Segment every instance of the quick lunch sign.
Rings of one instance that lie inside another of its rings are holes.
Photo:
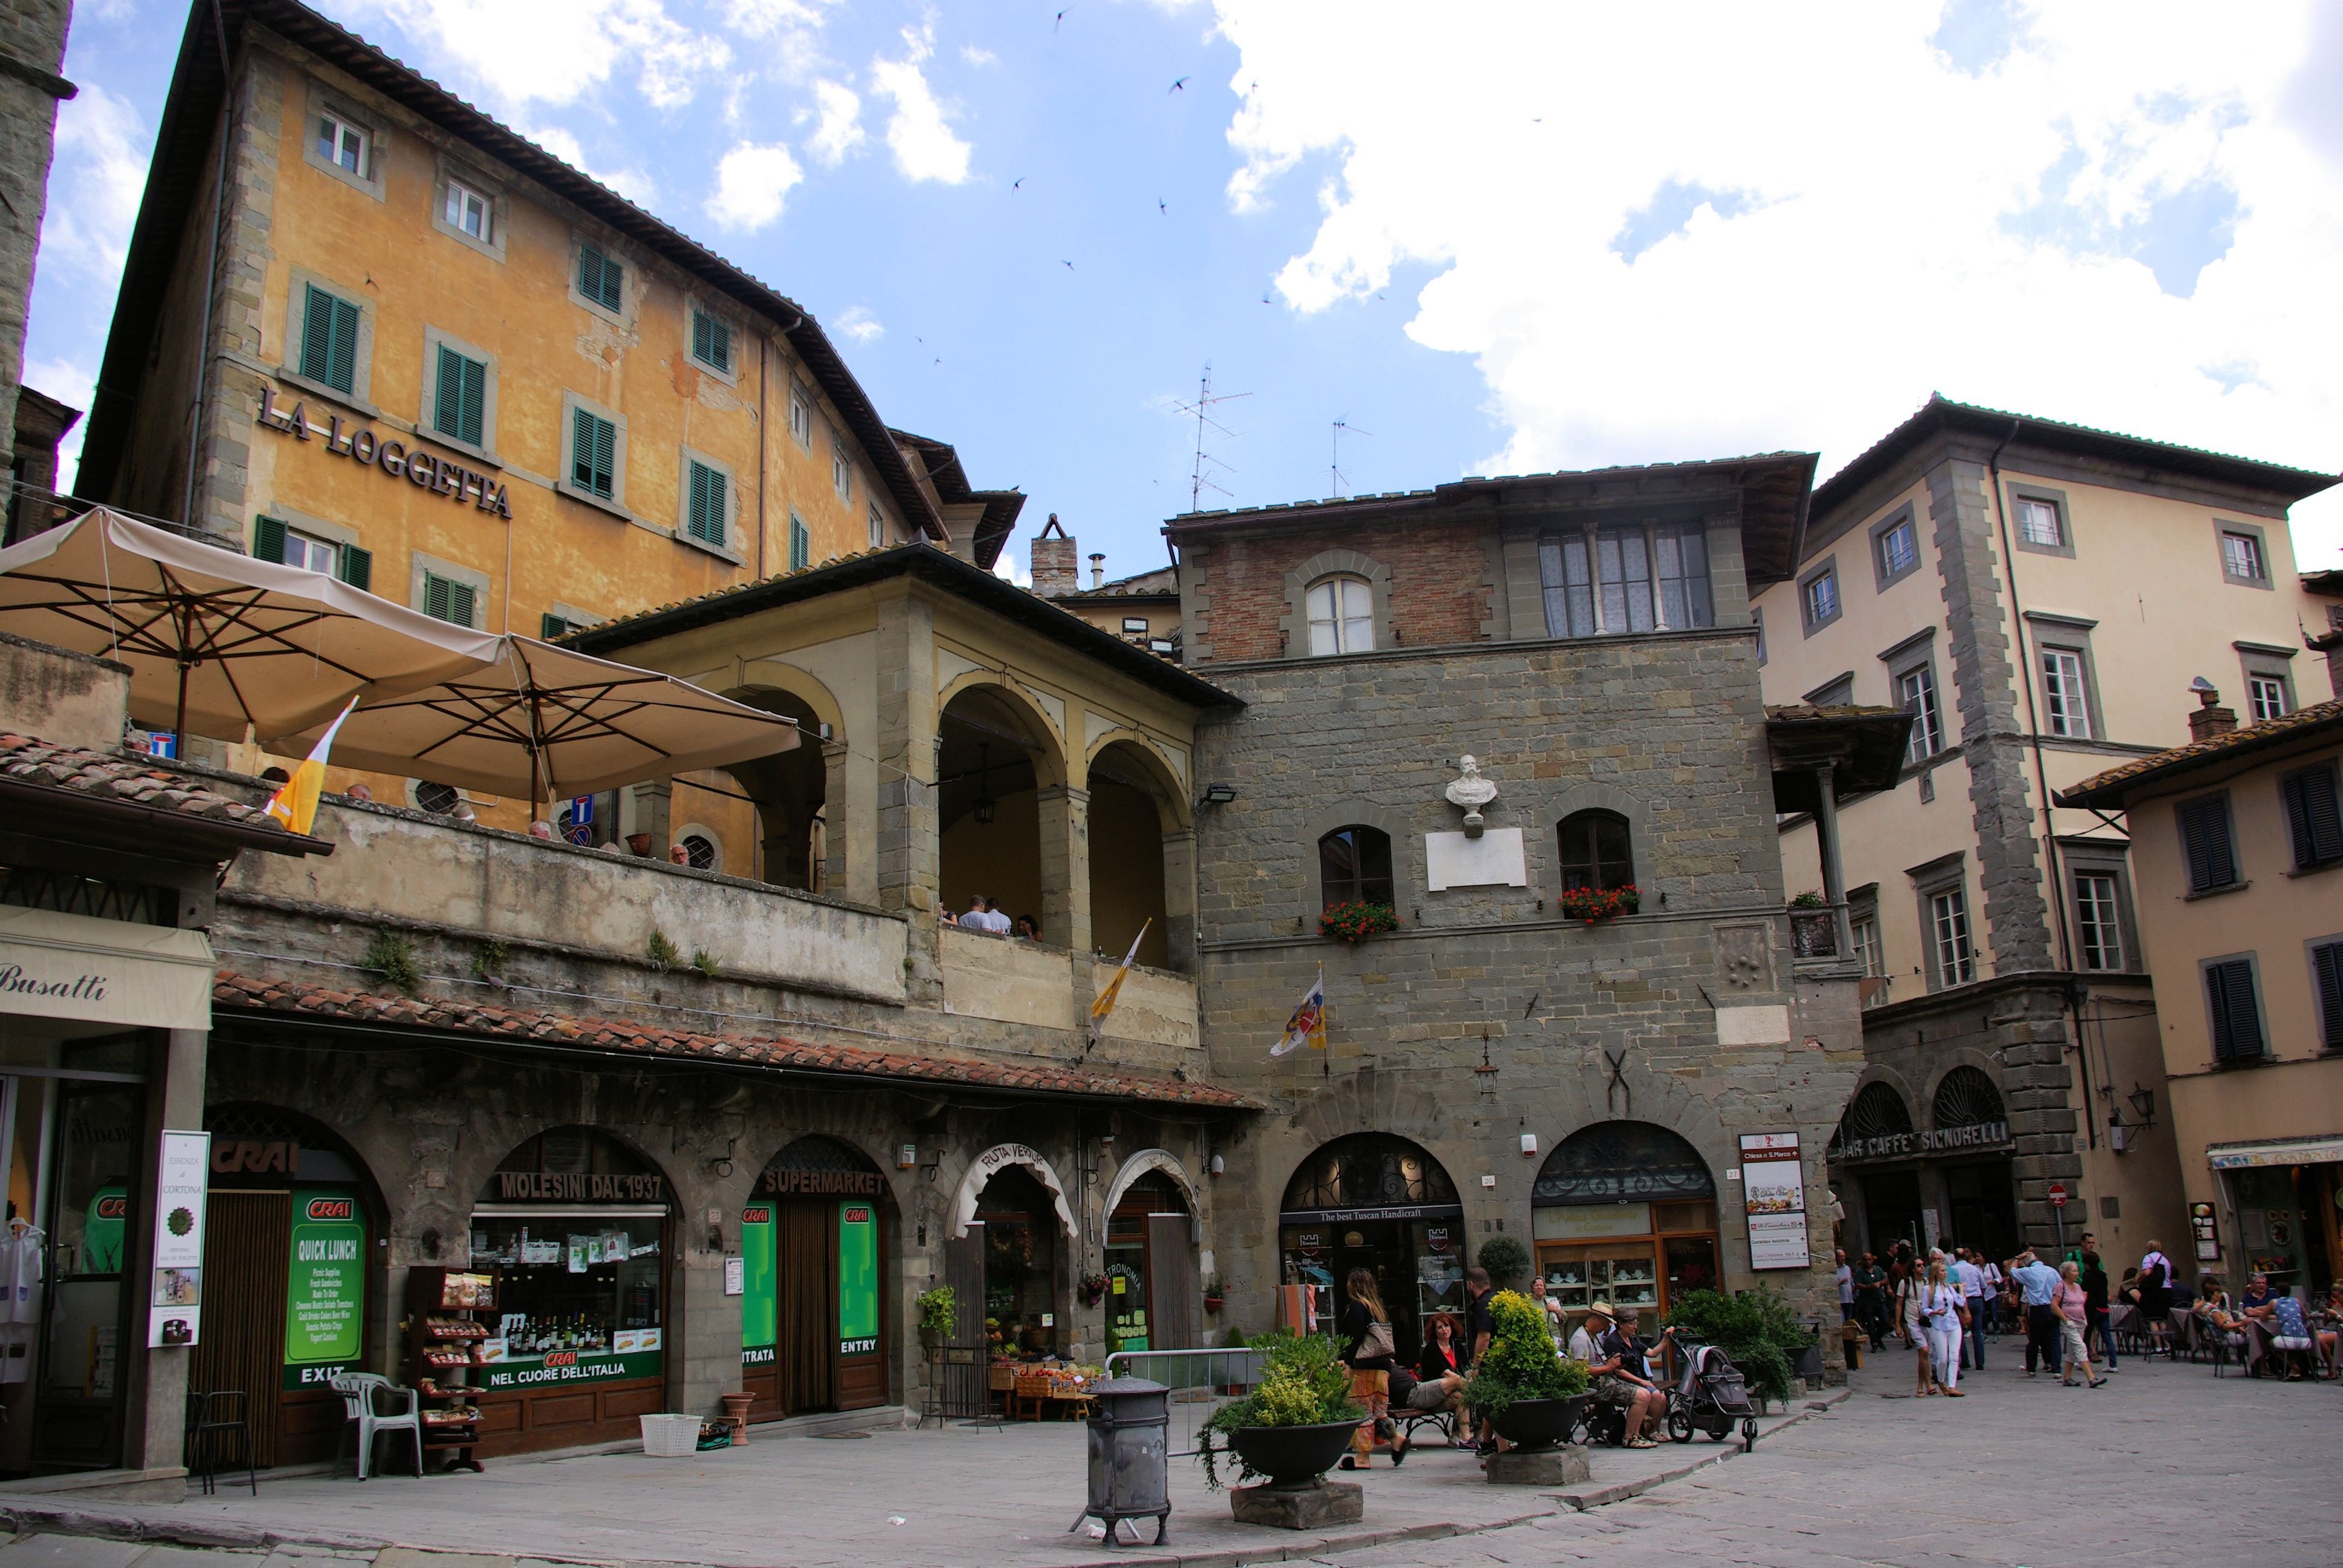
[[[350,1192],[297,1189],[293,1192],[283,1390],[323,1389],[337,1372],[357,1368],[361,1352],[367,1241],[364,1214]]]

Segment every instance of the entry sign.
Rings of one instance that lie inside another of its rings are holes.
[[[203,1131],[166,1131],[162,1133],[157,1182],[148,1346],[192,1346],[198,1342],[206,1209],[208,1183],[210,1133]]]
[[[2062,1208],[2066,1204],[2068,1198],[2067,1191],[2063,1184],[2053,1182],[2048,1189],[2048,1201],[2054,1207]]]

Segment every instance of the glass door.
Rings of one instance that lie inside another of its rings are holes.
[[[143,1095],[137,1089],[71,1083],[61,1086],[49,1224],[51,1274],[34,1456],[36,1470],[108,1468],[119,1463],[126,1357],[135,1352],[127,1316],[130,1294],[124,1290],[126,1265],[136,1248],[141,1209],[137,1153]]]

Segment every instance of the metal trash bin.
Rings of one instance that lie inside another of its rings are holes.
[[[1154,1544],[1163,1543],[1168,1529],[1168,1386],[1149,1380],[1123,1376],[1089,1386],[1093,1403],[1088,1422],[1088,1506],[1069,1529],[1070,1534],[1092,1516],[1104,1523],[1108,1546],[1119,1546],[1118,1523],[1153,1517],[1159,1527]]]

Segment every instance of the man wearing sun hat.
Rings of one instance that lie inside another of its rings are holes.
[[[1603,1360],[1600,1348],[1602,1339],[1615,1324],[1615,1312],[1607,1301],[1597,1300],[1593,1304],[1587,1316],[1569,1337],[1568,1352],[1572,1359],[1590,1366]]]

